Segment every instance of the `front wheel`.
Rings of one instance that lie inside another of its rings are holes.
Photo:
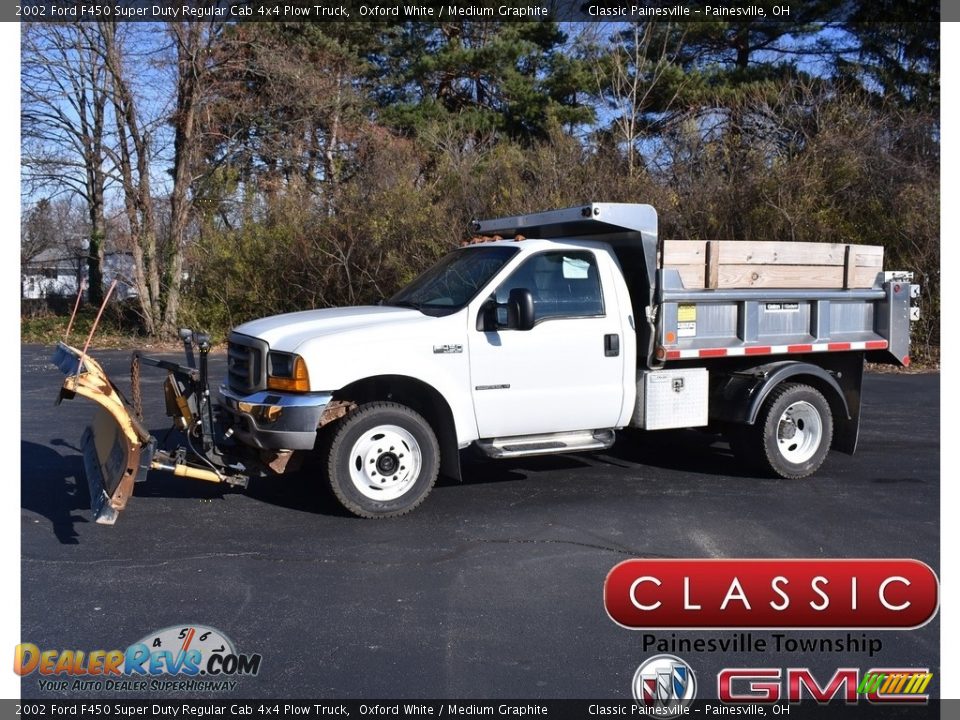
[[[328,476],[333,493],[345,509],[358,516],[368,518],[394,517],[410,512],[426,498],[436,481],[439,469],[439,447],[433,430],[423,417],[406,406],[388,402],[375,402],[361,405],[341,420],[330,441],[327,458]]]
[[[829,405],[823,395],[813,387],[798,383],[784,383],[773,390],[765,401],[754,425],[737,428],[731,436],[731,447],[738,456],[749,463],[788,479],[800,479],[813,474],[826,459],[832,441],[833,423]]]

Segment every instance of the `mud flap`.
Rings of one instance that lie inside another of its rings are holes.
[[[97,523],[113,525],[119,512],[125,508],[136,481],[144,478],[152,462],[155,442],[146,430],[129,413],[121,396],[98,363],[88,356],[82,356],[75,348],[59,343],[52,360],[67,376],[60,391],[58,401],[81,395],[98,405],[93,424],[85,430],[82,439],[85,471],[90,492],[91,509]]]

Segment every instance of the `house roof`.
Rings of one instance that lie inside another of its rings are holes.
[[[48,265],[68,262],[72,264],[78,260],[80,254],[74,254],[67,252],[64,248],[48,248],[43,250],[33,257],[27,260],[25,264],[35,265],[36,264],[44,264]]]

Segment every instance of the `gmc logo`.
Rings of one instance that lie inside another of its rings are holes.
[[[718,674],[718,698],[725,703],[797,703],[805,699],[812,699],[821,704],[840,699],[849,704],[855,704],[862,695],[870,703],[926,703],[930,697],[925,691],[933,675],[926,668],[898,669],[868,669],[862,680],[858,668],[840,668],[825,682],[818,681],[810,670],[805,668],[788,668],[783,671],[778,668],[727,668]]]

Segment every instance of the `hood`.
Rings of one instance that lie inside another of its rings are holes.
[[[321,309],[276,315],[248,322],[234,328],[234,332],[261,339],[267,342],[271,349],[294,353],[303,342],[327,335],[336,334],[362,329],[371,329],[379,325],[389,325],[393,327],[401,324],[425,322],[431,319],[415,309],[384,306],[359,306],[353,307]]]

